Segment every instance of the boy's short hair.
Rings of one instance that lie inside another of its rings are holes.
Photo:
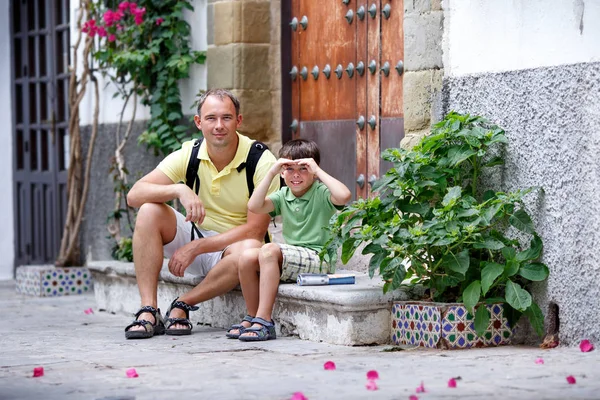
[[[320,163],[320,152],[317,144],[313,141],[305,139],[295,139],[287,142],[283,145],[279,152],[279,157],[293,160],[307,158],[313,158],[317,165],[321,164]]]

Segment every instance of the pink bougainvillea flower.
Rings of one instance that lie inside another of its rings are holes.
[[[538,358],[535,360],[535,364],[544,364],[544,360],[542,358]]]
[[[112,26],[113,25],[115,20],[114,13],[113,11],[109,9],[108,11],[107,9],[103,15],[104,24],[108,27]]]
[[[100,37],[106,37],[107,35],[106,29],[104,27],[100,26],[99,28],[98,26],[98,30],[97,32]],[[88,313],[87,311],[86,313]]]
[[[291,400],[308,400],[308,398],[304,396],[305,395],[301,392],[295,392],[290,399]]]
[[[131,369],[126,370],[126,376],[129,378],[137,378],[139,376],[135,368],[131,368]]]
[[[143,19],[141,15],[140,14],[137,14],[136,16],[135,14],[134,21],[136,25],[141,25],[143,23]]]
[[[420,385],[416,389],[416,393],[424,393],[426,392],[423,381],[422,381]]]
[[[129,2],[129,10],[132,14],[133,13],[135,12],[133,11],[137,9],[137,4],[134,2]]]
[[[334,362],[332,361],[327,361],[324,365],[324,369],[327,370],[336,370],[336,366]]]
[[[575,377],[571,375],[572,376],[567,376],[566,379],[569,384],[575,384],[576,382],[576,381]]]
[[[116,35],[112,34],[111,33],[108,37],[108,41],[110,42],[114,42],[116,39]]]
[[[379,375],[377,371],[373,370],[371,370],[367,372],[367,379],[370,380],[375,380],[379,379]]]
[[[33,370],[33,377],[40,377],[44,376],[44,368],[42,367],[35,367]]]
[[[86,33],[93,37],[94,36],[96,35],[98,28],[96,25],[96,21],[94,19],[90,19],[90,20],[85,22],[82,27],[82,32]]]
[[[457,386],[456,380],[454,378],[450,378],[448,381],[448,387],[451,388],[456,388]]]
[[[100,27],[102,28],[100,29],[99,27],[99,32],[98,31],[99,36],[104,36],[106,36],[106,32],[105,32],[104,28]],[[93,314],[93,309],[91,308],[89,308],[83,311],[85,312],[83,313],[88,314]],[[104,31],[104,35],[100,32],[101,29],[102,29]]]
[[[589,352],[593,350],[594,350],[594,346],[589,340],[585,339],[586,340],[582,340],[580,344],[580,350],[583,352]]]
[[[366,385],[366,389],[372,391],[378,390],[378,387],[375,381],[373,380],[368,380]]]
[[[130,4],[128,1],[123,1],[119,4],[118,8],[120,12],[121,11],[123,13],[128,10],[129,10]]]
[[[164,19],[160,17],[156,19],[156,25],[160,26],[164,21]]]
[[[409,400],[418,400],[418,397],[415,395],[411,395],[410,397],[409,395]]]

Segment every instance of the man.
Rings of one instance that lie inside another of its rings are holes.
[[[269,215],[258,215],[247,210],[248,193],[245,170],[237,171],[238,166],[245,162],[253,140],[236,132],[242,121],[238,99],[228,91],[214,88],[201,97],[194,120],[198,129],[202,131],[204,139],[198,151],[200,188],[198,195],[183,183],[194,141],[185,142],[181,149],[169,155],[151,172],[134,184],[127,196],[129,206],[139,207],[133,238],[133,255],[142,308],[136,313],[136,320],[126,328],[126,338],[147,338],[164,333],[175,335],[191,334],[192,325],[189,321],[189,312],[197,309],[194,305],[230,291],[238,285],[238,257],[247,248],[260,247],[270,220]],[[174,301],[167,313],[166,327],[157,308],[157,287],[164,256],[170,257],[168,268],[174,276],[183,276],[184,272],[204,278],[200,284]],[[261,181],[276,160],[271,152],[265,151],[258,162],[254,176],[255,186]],[[177,198],[185,210],[185,216],[163,203]],[[197,223],[203,238],[191,241],[191,222]],[[275,178],[270,185],[270,193],[278,189],[279,181]]]

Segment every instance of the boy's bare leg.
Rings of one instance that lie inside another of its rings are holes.
[[[133,253],[136,276],[142,306],[148,306],[157,307],[157,290],[158,280],[163,261],[163,246],[173,240],[177,231],[176,218],[172,209],[164,204],[150,203],[145,203],[140,208],[137,215],[133,239]],[[154,317],[149,313],[142,313],[138,319],[155,323]],[[132,326],[129,331],[145,330],[144,326]]]
[[[281,275],[281,271],[280,267],[283,261],[283,256],[280,247],[275,243],[270,243],[265,245],[260,249],[259,258],[260,270],[259,299],[259,303],[256,317],[261,318],[267,321],[271,321],[274,304],[276,297]],[[257,332],[245,332],[244,336],[257,336]],[[253,327],[260,327],[260,324],[254,324]]]
[[[259,256],[260,249],[256,248],[245,250],[240,257],[239,266],[239,280],[247,309],[247,314],[251,316],[255,316],[258,308],[259,302]],[[246,328],[250,327],[250,323],[246,321],[242,321],[240,324]],[[239,334],[238,330],[235,329],[228,332],[232,334]]]

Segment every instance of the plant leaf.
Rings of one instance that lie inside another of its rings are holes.
[[[534,301],[524,312],[535,331],[541,339],[544,335],[544,316],[541,310],[538,305]]]
[[[520,263],[518,261],[514,260],[509,260],[504,267],[504,274],[506,277],[510,277],[514,275],[518,272],[520,267]]]
[[[496,239],[490,238],[486,238],[484,242],[482,243],[475,243],[472,247],[479,249],[484,249],[499,250],[505,247],[504,243]]]
[[[531,306],[532,302],[531,295],[518,284],[508,280],[506,284],[506,290],[505,294],[506,300],[512,307],[519,311],[524,312],[527,308]]]
[[[483,336],[489,325],[490,321],[490,315],[489,311],[485,305],[480,305],[477,309],[475,315],[475,320],[474,324],[475,326],[475,330],[478,336],[483,337]]]
[[[469,267],[470,260],[467,248],[456,255],[451,252],[443,257],[442,262],[446,267],[452,271],[459,273],[463,275],[465,274]]]
[[[375,271],[386,256],[386,252],[382,249],[381,251],[374,254],[371,258],[369,264],[369,278],[373,278]]]
[[[468,311],[472,312],[475,306],[478,302],[480,297],[481,291],[481,285],[480,281],[476,280],[471,283],[463,292],[463,302]]]
[[[497,277],[501,275],[504,271],[504,265],[492,262],[483,262],[480,264],[485,265],[482,270],[481,275],[481,280],[482,294],[485,296]]]
[[[509,217],[509,222],[512,226],[521,231],[526,233],[533,234],[535,233],[533,223],[530,217],[526,211],[522,209],[520,209]]]
[[[546,279],[549,275],[549,269],[545,264],[541,263],[530,263],[522,266],[519,271],[519,275],[529,280],[534,281],[542,281]]]
[[[350,259],[353,255],[358,245],[358,244],[357,240],[353,238],[349,238],[343,242],[341,259],[343,264],[346,264]]]
[[[459,186],[454,186],[449,189],[447,193],[444,197],[442,203],[443,207],[449,205],[454,199],[454,201],[460,197],[461,193],[461,187]]]
[[[542,242],[538,235],[534,235],[533,240],[532,238],[530,248],[522,252],[520,252],[516,255],[516,259],[520,262],[524,261],[535,260],[539,258],[541,253],[542,247]]]

